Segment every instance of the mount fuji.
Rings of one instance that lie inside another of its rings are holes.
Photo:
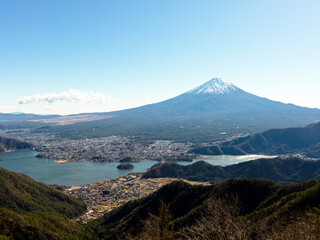
[[[293,117],[299,115],[299,117],[310,117],[320,121],[320,110],[301,107],[291,104],[285,104],[280,102],[274,101],[246,92],[235,85],[226,81],[221,78],[214,78],[209,81],[185,93],[171,99],[161,102],[123,111],[120,112],[131,112],[138,116],[141,114],[145,116],[155,116],[155,115],[164,117],[169,116],[177,116],[190,117],[194,116],[198,117],[203,116],[234,116],[245,115],[250,118],[256,116],[268,114],[271,118],[276,115],[281,115],[288,114]]]
[[[272,128],[301,127],[315,122],[320,121],[320,109],[315,109],[297,106],[292,104],[287,104],[254,95],[243,90],[233,84],[226,81],[221,78],[214,78],[198,87],[173,98],[161,102],[130,109],[120,111],[101,113],[97,113],[94,115],[104,116],[105,119],[88,122],[78,123],[66,126],[60,126],[56,128],[62,135],[70,137],[97,137],[111,135],[129,135],[142,136],[148,138],[199,141],[211,139],[217,140],[241,134],[261,132]]]

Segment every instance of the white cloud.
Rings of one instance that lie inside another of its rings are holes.
[[[43,102],[52,103],[62,101],[66,101],[72,103],[107,103],[111,100],[110,96],[100,93],[91,91],[89,92],[81,92],[80,90],[74,89],[67,90],[69,91],[58,93],[52,93],[38,94],[31,96],[26,96],[19,99],[19,104],[26,104]]]

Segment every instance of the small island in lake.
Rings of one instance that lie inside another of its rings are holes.
[[[40,153],[35,156],[38,158],[46,158],[46,154],[42,153]]]
[[[119,169],[133,169],[134,167],[134,165],[130,164],[121,164],[116,167]]]

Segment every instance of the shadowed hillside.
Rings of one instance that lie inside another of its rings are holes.
[[[293,220],[293,216],[301,218],[315,208],[319,208],[320,185],[319,181],[312,181],[284,186],[269,180],[247,179],[240,179],[236,180],[229,180],[212,186],[193,186],[181,181],[175,182],[165,186],[149,196],[136,201],[130,202],[98,219],[88,223],[99,235],[100,239],[211,239],[277,239],[284,234],[288,234],[287,229],[297,223],[297,219]],[[310,212],[314,214],[315,209]]]
[[[32,240],[37,239],[41,240],[52,239],[94,239],[95,236],[91,230],[80,224],[71,221],[70,218],[73,218],[81,214],[86,210],[86,206],[82,202],[59,191],[47,185],[40,183],[25,175],[11,172],[0,168],[0,238],[5,236],[9,239],[28,239]]]
[[[203,161],[201,161],[185,166],[174,163],[162,163],[156,164],[147,171],[143,176],[143,178],[151,178],[166,177],[181,178],[196,181],[208,181],[215,183],[231,178],[259,178],[270,179],[280,183],[294,183],[314,179],[320,179],[320,160],[305,160],[297,157],[285,158],[276,157],[278,158],[266,159],[261,159],[244,162],[224,167],[211,165]]]
[[[49,186],[34,180],[26,175],[10,172],[4,169],[0,168],[0,207],[10,209],[17,212],[26,212],[39,210],[40,211],[52,211],[60,213],[68,217],[75,217],[86,210],[86,206],[77,199],[70,197],[59,191]]]
[[[40,212],[40,211],[24,213],[18,213],[8,209],[0,208],[0,239],[13,239],[36,240],[67,240],[84,239],[92,240],[97,239],[95,235],[92,230],[84,225],[75,222],[58,213],[54,212]]]
[[[265,132],[246,137],[239,138],[228,142],[222,143],[221,146],[215,146],[198,148],[191,151],[195,153],[209,155],[220,155],[224,154],[231,155],[256,154],[260,153],[273,155],[278,154],[299,153],[311,158],[320,158],[320,122],[318,123],[312,124],[302,128],[272,129]]]
[[[29,143],[20,141],[15,139],[2,137],[0,135],[0,152],[5,152],[7,150],[17,150],[28,149],[32,149],[33,147],[33,145]]]

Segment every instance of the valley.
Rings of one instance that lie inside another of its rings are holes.
[[[0,212],[0,217],[5,224],[0,230],[0,235],[9,237],[36,236],[40,239],[54,239],[53,234],[57,232],[57,239],[73,239],[73,235],[80,239],[162,239],[157,225],[162,223],[169,240],[179,240],[218,236],[223,239],[216,230],[222,226],[217,223],[227,221],[234,230],[228,229],[227,233],[232,239],[240,231],[244,238],[273,239],[273,234],[286,237],[299,223],[290,219],[292,209],[294,218],[302,219],[311,228],[315,228],[314,222],[306,222],[306,215],[318,216],[319,205],[317,200],[319,192],[320,167],[319,156],[320,132],[319,123],[314,123],[318,118],[319,110],[284,104],[255,96],[242,90],[233,84],[217,78],[179,96],[162,102],[117,112],[69,116],[39,117],[32,115],[23,115],[24,121],[9,120],[0,123],[1,148],[7,153],[2,153],[0,166],[33,176],[38,180],[52,185],[38,183],[24,175],[9,172],[0,169],[0,174],[6,181],[1,187],[3,208]],[[43,197],[51,201],[47,207],[33,200]],[[127,164],[129,169],[118,169],[119,164]],[[10,202],[4,195],[13,190]],[[286,118],[291,119],[295,127],[289,127]],[[10,219],[24,223],[11,225]],[[203,225],[215,224],[208,231]],[[282,221],[282,228],[277,227],[276,221]],[[223,209],[223,217],[220,210],[215,209],[215,205]],[[58,224],[64,224],[64,228],[57,230]],[[28,178],[26,186],[22,184],[24,178]],[[304,121],[309,121],[310,125],[302,125]],[[238,207],[237,198],[243,204]],[[267,129],[283,126],[288,128]],[[18,186],[16,190],[8,186]],[[25,201],[21,196],[29,196]]]
[[[239,0],[224,1],[218,0],[160,0],[87,1],[83,0],[29,1],[0,1],[0,87],[0,240],[320,240],[320,55],[319,32],[320,0],[261,0],[257,1]]]
[[[149,179],[141,178],[144,173],[130,173],[130,174],[116,178],[89,184],[77,186],[63,186],[53,185],[54,188],[61,190],[67,194],[80,200],[86,204],[87,208],[86,213],[79,217],[76,221],[86,222],[98,218],[130,201],[145,197],[156,191],[163,186],[177,180],[177,178],[157,178]],[[185,180],[187,182],[191,184],[208,184],[210,183],[196,182]]]

